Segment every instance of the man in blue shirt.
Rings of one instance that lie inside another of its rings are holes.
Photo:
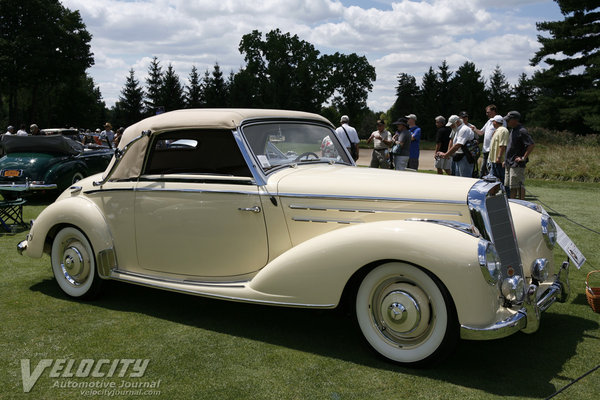
[[[410,114],[405,117],[408,119],[409,129],[411,136],[410,153],[407,168],[411,169],[418,170],[419,163],[420,147],[421,129],[416,124],[417,118],[415,114]]]

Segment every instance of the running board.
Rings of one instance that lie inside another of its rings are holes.
[[[136,284],[148,287],[211,298],[230,301],[289,307],[330,309],[335,308],[336,304],[305,304],[289,302],[289,297],[273,295],[256,291],[249,286],[250,281],[225,282],[205,282],[185,280],[175,280],[162,278],[152,277],[140,274],[117,270],[110,271],[110,279]]]

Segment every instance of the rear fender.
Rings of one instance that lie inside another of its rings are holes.
[[[345,286],[352,276],[363,268],[391,261],[400,261],[415,265],[432,273],[447,287],[454,301],[461,323],[483,324],[492,321],[498,308],[498,289],[485,281],[478,262],[478,248],[479,238],[450,227],[423,221],[399,221],[395,220],[354,225],[332,231],[304,242],[292,248],[272,261],[255,276],[250,284],[251,288],[260,292],[289,297],[290,302],[305,304],[318,304],[334,306],[338,304]]]

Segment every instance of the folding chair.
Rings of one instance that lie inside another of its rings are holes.
[[[26,200],[19,198],[14,200],[6,200],[0,201],[0,224],[5,231],[10,233],[12,230],[11,226],[18,225],[26,228],[27,224],[23,220],[23,204],[25,204]]]

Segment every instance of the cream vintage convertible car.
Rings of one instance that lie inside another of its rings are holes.
[[[424,364],[447,354],[459,338],[479,340],[501,338],[519,331],[530,333],[538,330],[540,314],[555,301],[565,302],[569,292],[568,277],[569,262],[555,263],[552,256],[558,233],[554,222],[537,204],[508,201],[502,185],[495,181],[356,167],[346,149],[341,146],[330,123],[321,116],[302,112],[240,109],[178,110],[149,118],[127,128],[106,172],[76,182],[38,216],[25,240],[18,244],[18,251],[36,259],[49,252],[54,275],[61,289],[70,297],[87,298],[95,295],[106,278],[219,299],[290,307],[333,308],[348,300],[366,340],[382,356],[405,365]]]

